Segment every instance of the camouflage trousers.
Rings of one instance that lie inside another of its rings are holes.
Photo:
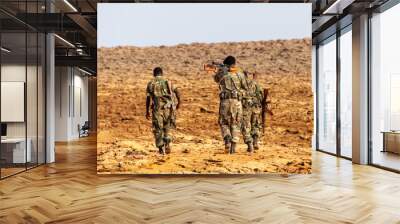
[[[242,106],[241,101],[240,101],[236,99],[224,99],[220,101],[219,119],[219,123],[221,130],[222,136],[225,140],[229,140],[233,142],[238,142],[240,138],[242,113]]]
[[[154,110],[152,114],[152,124],[153,132],[155,139],[155,143],[157,147],[161,147],[171,142],[172,140],[170,136],[170,129],[175,127],[174,126],[174,122],[173,111],[169,108],[164,109]]]
[[[259,137],[261,136],[262,128],[262,119],[261,108],[259,107],[249,107],[247,108],[243,108],[242,127],[242,134],[246,143],[252,143],[254,137]]]

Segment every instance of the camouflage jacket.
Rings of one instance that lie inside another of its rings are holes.
[[[172,85],[168,80],[161,76],[156,76],[147,84],[146,95],[152,98],[152,109],[155,110],[171,108],[171,109],[175,109],[176,103],[176,98],[173,89]]]
[[[241,100],[242,98],[245,94],[248,88],[244,75],[239,68],[231,68],[222,75],[220,75],[219,85],[220,93],[220,98],[223,99],[237,99]]]
[[[247,84],[248,88],[243,98],[242,102],[244,107],[261,107],[262,102],[263,98],[263,90],[261,86],[254,80],[250,79],[246,79]]]

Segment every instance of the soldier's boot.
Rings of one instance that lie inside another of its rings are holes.
[[[171,150],[170,142],[171,144],[171,138],[167,136],[168,137],[164,137],[165,152],[168,154],[170,154]]]
[[[256,135],[253,139],[253,144],[254,150],[258,150],[259,148],[259,140],[257,136]]]
[[[234,154],[236,150],[236,144],[237,143],[233,142],[232,141],[229,153],[232,154]]]
[[[227,153],[230,153],[231,145],[231,138],[227,136],[227,137],[224,138],[225,150]]]
[[[225,142],[225,151],[230,153],[231,146],[231,142]]]
[[[166,154],[170,154],[171,152],[171,147],[169,142],[168,142],[165,147],[165,152]]]
[[[247,152],[251,153],[254,152],[253,144],[254,143],[250,142],[248,144],[247,142],[248,149],[247,147]]]
[[[163,146],[158,147],[159,149],[159,153],[163,155],[165,155],[165,147]]]

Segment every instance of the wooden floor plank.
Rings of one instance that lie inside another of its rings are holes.
[[[224,176],[174,176],[96,175],[96,151],[95,138],[86,138],[66,144],[57,144],[56,153],[56,163],[40,167],[0,181],[0,223],[386,223],[400,223],[400,175],[368,166],[353,165],[351,162],[318,152],[314,152],[313,175],[246,175]]]

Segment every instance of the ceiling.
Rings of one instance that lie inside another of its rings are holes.
[[[351,17],[356,15],[361,12],[371,9],[380,5],[388,0],[246,0],[204,0],[200,1],[192,0],[187,1],[181,0],[172,0],[168,1],[164,0],[47,0],[48,3],[46,7],[46,0],[31,1],[11,0],[1,0],[0,5],[0,19],[3,32],[17,32],[26,28],[31,28],[41,32],[55,32],[58,36],[56,39],[56,64],[60,65],[81,66],[95,73],[96,69],[97,17],[97,3],[127,3],[150,2],[164,3],[171,2],[194,2],[198,3],[203,2],[234,2],[271,3],[312,3],[312,7],[313,39],[317,41],[335,31],[335,25],[339,20],[346,21],[346,18],[351,24]],[[341,22],[344,27],[346,22]]]

